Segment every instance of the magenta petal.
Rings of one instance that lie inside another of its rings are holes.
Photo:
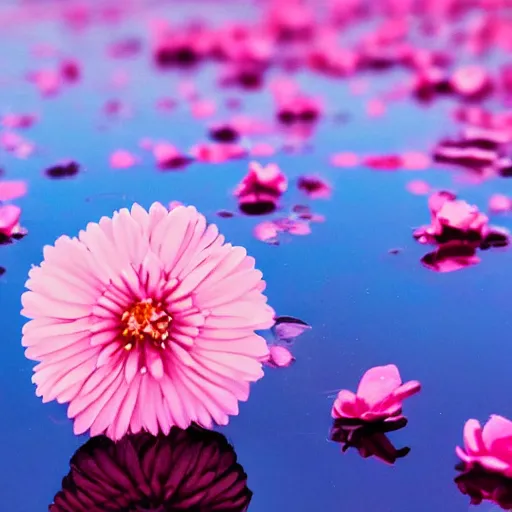
[[[465,448],[468,453],[473,454],[481,453],[485,449],[482,436],[482,429],[480,423],[474,419],[470,419],[465,423],[463,435]]]
[[[495,455],[505,460],[512,461],[512,421],[498,415],[492,415],[486,424],[483,429],[482,436],[485,447]]]
[[[21,210],[18,206],[12,205],[8,205],[4,206],[0,206],[0,235],[4,235],[10,237],[14,233],[15,229],[18,225],[21,214]]]
[[[393,393],[394,398],[397,402],[401,402],[405,399],[417,393],[421,390],[421,386],[420,382],[416,381],[408,381],[408,382],[398,387]]]
[[[359,384],[357,392],[357,396],[365,400],[370,406],[376,404],[389,397],[401,384],[401,378],[398,369],[395,365],[388,365],[371,368],[364,374]]]
[[[352,392],[348,390],[341,390],[338,395],[335,401],[332,409],[331,414],[333,418],[342,418],[347,417],[351,418],[359,416],[359,408],[358,399],[356,395]]]

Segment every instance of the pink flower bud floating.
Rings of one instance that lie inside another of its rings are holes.
[[[89,430],[93,436],[104,432],[115,441],[128,432],[135,433],[143,430],[168,433],[173,425],[185,428],[193,422],[209,428],[214,424],[227,424],[229,415],[238,414],[238,401],[245,401],[249,394],[249,383],[259,380],[263,375],[261,362],[268,357],[267,343],[253,331],[272,327],[274,314],[263,294],[265,283],[244,248],[226,244],[215,225],[207,225],[206,219],[192,207],[178,207],[169,212],[161,203],[154,203],[148,212],[138,205],[115,212],[112,218],[103,217],[99,223],[91,223],[75,238],[63,236],[52,246],[45,247],[43,264],[30,270],[26,293],[22,297],[22,314],[31,319],[24,327],[22,342],[27,358],[41,362],[34,369],[33,381],[37,386],[36,394],[46,402],[69,403],[68,416],[74,419],[74,432],[80,434]]]
[[[359,384],[356,394],[347,390],[341,390],[334,403],[331,414],[334,419],[356,419],[365,422],[370,422],[386,420],[397,420],[401,418],[402,404],[403,400],[419,392],[421,388],[419,381],[409,381],[403,385],[398,369],[395,365],[373,367],[364,374]]]

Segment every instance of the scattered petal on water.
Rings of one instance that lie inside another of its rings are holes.
[[[281,341],[291,342],[306,331],[311,329],[311,326],[302,320],[288,316],[280,316],[275,318],[275,322],[273,329],[274,336]]]
[[[110,167],[117,169],[124,169],[129,168],[137,164],[138,160],[133,154],[126,150],[121,149],[113,152],[110,157]]]
[[[331,156],[331,164],[337,167],[355,167],[359,165],[360,159],[358,155],[354,153],[348,152],[343,152],[341,153],[336,153]]]
[[[10,205],[0,205],[0,238],[10,238],[18,234],[22,234],[22,229],[19,223],[21,215],[21,209],[17,206],[8,204]]]
[[[27,185],[25,181],[0,181],[0,201],[8,201],[22,197],[27,194]]]
[[[381,156],[368,156],[363,158],[363,164],[371,168],[378,170],[396,170],[403,166],[403,161],[400,155],[383,155]]]
[[[191,159],[185,155],[181,154],[175,146],[167,142],[157,142],[152,148],[153,154],[158,167],[162,170],[167,170],[180,169],[186,167],[191,161]]]
[[[407,190],[413,194],[418,195],[428,195],[431,191],[431,186],[426,182],[422,180],[413,180],[408,182],[406,186]]]
[[[512,210],[512,202],[510,198],[505,195],[496,193],[492,195],[489,201],[489,209],[494,213],[506,212]]]
[[[299,189],[313,199],[326,199],[330,197],[332,192],[332,188],[330,184],[326,182],[323,178],[316,176],[301,176],[298,180],[297,185]]]
[[[34,114],[17,114],[11,113],[9,114],[5,114],[1,119],[1,123],[4,128],[11,129],[24,129],[29,128],[35,124],[38,119],[38,116]]]
[[[283,367],[289,367],[295,360],[294,356],[291,353],[288,348],[280,345],[270,345],[269,348],[269,357],[266,363],[271,366],[280,368]]]

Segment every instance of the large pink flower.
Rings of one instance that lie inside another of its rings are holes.
[[[228,415],[238,414],[238,401],[248,399],[250,383],[263,377],[261,362],[268,356],[267,342],[253,331],[272,326],[274,314],[262,293],[265,287],[261,272],[254,268],[254,259],[247,256],[245,249],[226,244],[215,225],[207,225],[206,219],[192,207],[178,207],[170,212],[158,202],[147,212],[137,204],[89,226],[76,238],[60,237],[53,247],[44,248],[44,262],[30,271],[27,291],[22,298],[24,315],[32,319],[23,329],[23,344],[28,358],[38,361],[33,380],[43,401],[69,402],[68,416],[75,419],[74,429],[77,434],[90,430],[92,435],[103,433],[114,439],[143,430],[168,433],[173,424],[184,428],[194,422],[206,427],[228,423]]]
[[[466,422],[464,429],[464,448],[457,447],[456,452],[463,462],[470,468],[476,465],[480,466],[487,470],[501,474],[507,477],[512,477],[512,421],[499,415],[492,415],[483,428],[476,419],[471,419]]]
[[[336,419],[356,419],[366,422],[395,419],[400,418],[402,407],[402,400],[420,391],[420,383],[416,381],[410,381],[403,384],[397,367],[393,365],[388,365],[371,368],[364,374],[359,384],[356,394],[347,390],[341,390],[333,405],[332,412],[332,417]]]

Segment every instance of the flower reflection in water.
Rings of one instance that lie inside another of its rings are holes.
[[[404,416],[371,423],[364,423],[357,419],[338,419],[334,421],[330,434],[331,440],[341,444],[343,454],[351,447],[356,448],[359,454],[363,458],[368,458],[373,456],[388,464],[394,464],[397,459],[405,457],[410,451],[410,447],[405,447],[397,449],[392,443],[386,434],[390,432],[400,430],[406,426],[408,421]]]
[[[70,463],[71,469],[49,508],[50,512],[174,512],[182,511],[201,512],[205,511],[242,512],[246,511],[251,500],[252,493],[247,486],[247,476],[239,463],[233,448],[222,434],[192,426],[185,431],[174,426],[168,435],[154,436],[148,433],[125,436],[116,443],[104,436],[93,437],[74,453]]]

